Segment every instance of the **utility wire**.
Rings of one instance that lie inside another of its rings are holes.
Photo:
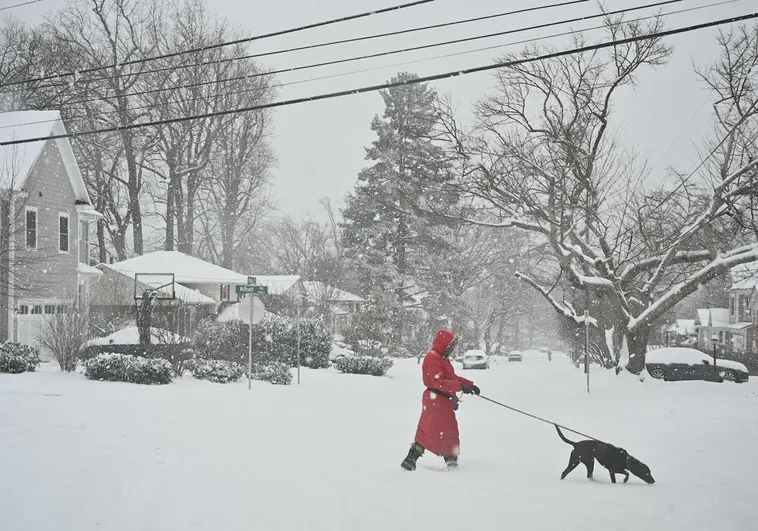
[[[230,82],[239,81],[260,77],[293,72],[376,58],[462,43],[485,39],[550,27],[636,11],[681,2],[685,0],[663,0],[655,3],[612,11],[530,26],[481,35],[417,46],[380,52],[377,53],[297,66],[288,68],[233,77],[203,81],[177,86],[170,86],[126,93],[120,96],[116,95],[105,96],[67,102],[70,105],[87,103],[117,98],[123,96],[141,96],[173,90],[180,88],[193,88]]]
[[[361,87],[340,91],[315,95],[245,107],[195,115],[118,126],[80,132],[29,138],[0,142],[0,146],[21,144],[63,138],[71,138],[151,127],[219,116],[223,116],[325,100],[378,91],[400,86],[423,83],[467,75],[508,67],[593,51],[652,39],[656,39],[758,18],[758,12],[693,25],[589,45],[516,60],[488,64],[455,71],[436,74],[406,80]]]
[[[409,8],[435,2],[438,0],[416,0],[412,2],[389,7],[337,18],[273,32],[230,41],[144,58],[136,59],[119,63],[104,65],[85,69],[47,75],[6,84],[7,86],[75,76],[113,68],[118,68],[168,58],[207,51],[220,48],[303,31],[310,29],[321,27]]]
[[[604,24],[576,30],[571,30],[563,32],[485,47],[457,52],[387,65],[316,77],[276,84],[273,88],[278,88],[337,78],[380,70],[405,66],[435,60],[460,56],[469,54],[539,41],[596,30],[605,29]],[[666,17],[736,2],[740,0],[725,0],[725,1],[679,10],[622,22],[624,24],[653,19],[659,16]],[[241,95],[261,90],[260,86],[212,95],[216,97],[221,97]],[[201,96],[199,97],[170,100],[169,104],[195,102],[206,98]],[[137,111],[156,108],[156,104],[147,104],[128,108],[132,111]],[[109,111],[103,114],[109,115],[118,113],[118,111]],[[0,130],[4,127],[15,127],[20,124],[0,126]],[[38,122],[29,122],[33,124],[49,122],[50,120]],[[83,116],[76,116],[73,118],[83,118]]]
[[[460,20],[382,33],[361,36],[331,41],[252,54],[218,60],[168,66],[147,70],[140,71],[139,75],[156,73],[216,64],[222,62],[228,62],[258,58],[343,44],[358,42],[399,35],[448,27],[493,19],[542,10],[588,2],[591,0],[570,0],[570,1],[526,8]],[[109,79],[131,75],[127,73],[121,73],[114,76],[109,76],[98,79]]]
[[[13,5],[8,6],[0,7],[0,11],[3,11],[12,9],[37,3],[41,2],[43,0],[31,0],[21,3],[20,3]]]

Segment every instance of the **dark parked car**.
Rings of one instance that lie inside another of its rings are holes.
[[[734,361],[718,359],[716,363],[717,370],[714,374],[714,358],[698,350],[690,348],[678,347],[674,348],[665,348],[649,351],[646,356],[646,369],[653,378],[669,381],[697,380],[714,381],[721,381],[725,380],[739,383],[748,382],[749,374],[745,365]]]

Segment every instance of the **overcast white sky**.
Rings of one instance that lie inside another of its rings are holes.
[[[328,196],[338,204],[353,185],[360,169],[365,165],[364,149],[374,138],[368,126],[373,115],[382,112],[382,100],[377,92],[291,106],[276,110],[274,146],[279,163],[274,172],[274,193],[283,211],[297,217],[310,213],[322,217],[318,199]],[[715,55],[715,28],[669,38],[676,51],[667,67],[643,72],[635,89],[626,89],[616,105],[616,124],[622,125],[628,144],[638,146],[655,167],[654,178],[662,179],[669,164],[685,172],[697,165],[696,143],[709,132],[711,108],[703,104],[708,94],[697,81],[691,63],[708,64]],[[502,51],[519,49],[519,45],[436,60],[427,59],[452,53],[596,26],[596,20],[375,59],[279,75],[281,84],[335,74],[352,73],[346,76],[282,87],[279,100],[385,82],[399,70],[413,71],[421,76],[491,63]],[[438,0],[432,4],[251,43],[251,53],[473,17],[532,6],[558,3],[558,0]],[[277,69],[523,27],[595,13],[599,10],[595,1],[583,4],[401,36],[268,57],[264,64]],[[214,0],[209,4],[221,15],[235,22],[245,34],[254,35],[402,3],[398,0],[278,0],[274,1]],[[466,117],[472,102],[486,92],[492,83],[492,73],[480,73],[433,83],[439,93],[450,93]],[[672,28],[754,12],[756,0],[738,0],[728,4],[671,16],[667,26]],[[44,12],[64,4],[66,0],[44,0],[40,3],[12,10],[14,15],[31,23],[38,21]],[[604,4],[609,10],[648,4],[655,0],[608,0]],[[709,0],[687,0],[664,7],[664,13],[713,3]],[[553,47],[569,47],[567,36],[544,41]],[[586,33],[594,43],[604,38],[599,31]],[[653,10],[644,10],[639,16],[651,15]],[[17,0],[2,0],[3,4],[14,4]],[[403,66],[397,64],[411,61],[421,62]],[[354,73],[364,69],[376,69],[370,72]]]

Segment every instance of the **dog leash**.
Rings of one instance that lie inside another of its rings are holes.
[[[508,405],[502,403],[482,395],[477,395],[481,398],[502,407],[543,422],[549,424],[556,426],[565,430],[581,436],[590,439],[600,442],[606,442],[586,434],[579,431],[575,430],[538,416]]]

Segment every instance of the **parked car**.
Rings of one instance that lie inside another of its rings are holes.
[[[336,341],[332,343],[329,357],[331,362],[335,362],[337,360],[341,358],[355,356],[356,354],[348,345],[340,341]]]
[[[511,362],[520,362],[523,360],[521,351],[513,351],[508,354],[508,361]]]
[[[677,347],[673,348],[663,348],[648,352],[646,356],[646,369],[653,378],[669,381],[699,380],[710,381],[721,381],[725,380],[739,383],[748,382],[749,378],[748,368],[741,363],[733,361],[720,359],[716,360],[711,356],[701,351],[692,348]],[[714,362],[718,370],[714,374]]]
[[[464,353],[462,360],[463,369],[489,369],[489,357],[483,350],[469,350]]]

